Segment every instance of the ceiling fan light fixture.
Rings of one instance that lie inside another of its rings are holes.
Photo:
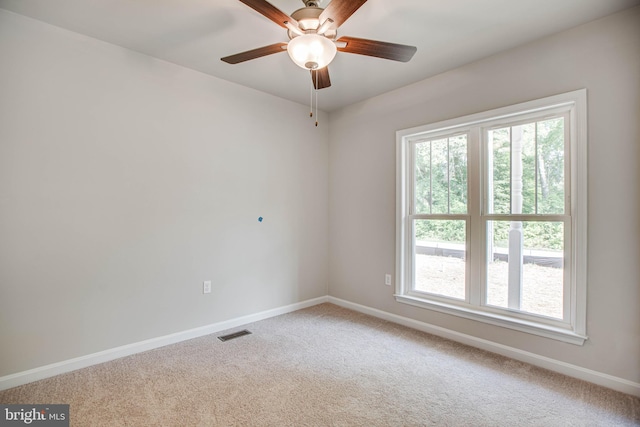
[[[329,65],[334,58],[337,52],[337,48],[333,42],[324,36],[316,34],[304,34],[304,35],[296,37],[289,41],[287,47],[287,51],[290,57],[295,64],[304,69],[311,70],[321,69]]]

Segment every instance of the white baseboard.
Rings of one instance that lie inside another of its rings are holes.
[[[329,296],[327,302],[349,309],[366,314],[428,333],[508,357],[572,377],[635,396],[640,397],[640,383],[633,382],[628,380],[567,363],[490,341],[419,321]]]
[[[518,360],[572,377],[586,381],[628,394],[640,397],[640,383],[634,382],[514,348],[419,321],[329,296],[325,296],[309,300],[184,331],[126,345],[9,375],[0,378],[0,390],[4,390],[46,378],[138,353],[225,330],[284,314],[327,302],[346,308],[468,345]]]
[[[323,303],[328,302],[328,297],[324,296],[277,308],[212,324],[134,343],[83,356],[55,363],[6,376],[0,377],[0,390],[4,390],[72,371],[138,353],[225,330],[295,311]]]

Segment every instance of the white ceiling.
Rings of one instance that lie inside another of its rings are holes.
[[[417,46],[417,53],[408,64],[340,52],[330,66],[331,87],[320,91],[320,109],[331,111],[399,87],[404,86],[490,55],[639,4],[640,0],[369,0],[339,29],[338,34]],[[278,42],[288,41],[285,30],[237,0],[0,0],[0,7],[79,33],[303,104],[309,103],[309,73],[293,64],[286,53],[279,53],[232,66],[221,61],[221,57]],[[300,0],[270,0],[272,4],[289,15],[304,4]],[[326,7],[330,0],[323,0],[320,7]]]

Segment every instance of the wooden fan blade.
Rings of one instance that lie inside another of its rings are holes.
[[[271,45],[258,48],[222,58],[220,59],[223,61],[230,64],[236,64],[250,60],[277,53],[286,51],[287,43],[277,43]]]
[[[403,62],[409,62],[417,50],[417,48],[413,46],[404,45],[379,41],[349,37],[341,37],[337,42],[342,42],[347,44],[343,47],[338,46],[338,51],[375,57]]]
[[[297,21],[292,18],[265,0],[239,0],[244,4],[252,8],[261,14],[274,22],[284,28],[286,28],[285,22],[288,22],[292,24],[297,27],[298,26]]]
[[[331,86],[329,74],[328,67],[323,68],[318,70],[311,70],[311,76],[315,89],[321,89],[326,88]]]
[[[329,18],[334,21],[334,27],[337,28],[341,25],[358,9],[368,0],[332,0],[321,14],[319,18],[320,23],[322,23]]]

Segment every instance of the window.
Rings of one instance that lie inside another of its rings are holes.
[[[397,258],[396,299],[401,302],[581,345],[586,337],[586,92],[582,90],[565,94],[397,132]]]

